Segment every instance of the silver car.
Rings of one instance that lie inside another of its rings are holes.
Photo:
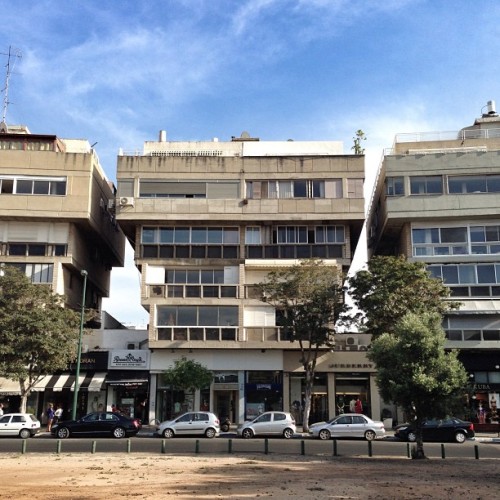
[[[11,413],[0,416],[0,436],[18,436],[24,439],[34,436],[40,431],[40,422],[35,415],[26,413]]]
[[[220,423],[215,414],[208,412],[189,412],[181,415],[172,420],[162,422],[156,427],[156,432],[160,437],[169,438],[176,436],[199,435],[203,435],[208,438],[213,438],[219,435],[220,431]]]
[[[291,439],[296,432],[296,426],[294,418],[290,413],[278,411],[270,411],[261,414],[253,420],[244,423],[238,426],[237,431],[238,435],[244,438],[249,439],[255,436],[265,435],[274,436],[281,436],[287,439]]]
[[[374,421],[362,414],[341,414],[326,422],[321,422],[312,424],[309,429],[309,433],[313,436],[323,440],[327,440],[331,438],[362,438],[371,441],[378,437],[382,437],[386,434],[383,423],[379,421]]]

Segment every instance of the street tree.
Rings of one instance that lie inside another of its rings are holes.
[[[171,393],[173,397],[173,388],[186,391],[193,394],[195,390],[209,387],[213,379],[213,372],[200,363],[182,356],[182,358],[174,361],[174,366],[164,371],[162,375],[165,383],[170,386],[172,390]]]
[[[308,429],[314,378],[318,357],[321,352],[333,346],[333,338],[338,320],[345,307],[342,283],[342,274],[337,266],[329,266],[320,260],[305,260],[298,264],[274,271],[267,275],[265,281],[259,284],[262,300],[274,306],[277,313],[277,324],[282,327],[282,331],[292,343],[297,343],[301,354],[300,361],[303,367],[305,376],[303,425],[306,433]]]
[[[347,280],[348,292],[358,312],[352,318],[375,338],[385,332],[391,332],[399,320],[407,313],[435,312],[442,315],[451,310],[459,307],[459,303],[449,300],[449,288],[444,285],[442,280],[431,277],[423,263],[409,261],[403,256],[375,256],[369,260],[367,268],[359,271]]]
[[[377,365],[376,381],[382,398],[387,402],[392,401],[403,409],[409,421],[416,424],[416,447],[412,458],[425,458],[422,435],[422,426],[425,418],[442,418],[452,413],[461,406],[467,385],[467,374],[465,369],[457,358],[457,351],[448,352],[444,349],[445,333],[441,325],[442,318],[438,313],[408,313],[395,324],[391,333],[384,333],[373,341],[367,355],[370,360]]]
[[[79,333],[79,314],[71,309],[64,307],[63,297],[56,294],[46,285],[32,283],[22,272],[12,266],[4,266],[0,274],[0,375],[19,382],[21,398],[20,411],[25,413],[28,396],[35,384],[45,375],[67,368],[69,363],[75,359],[76,345]]]

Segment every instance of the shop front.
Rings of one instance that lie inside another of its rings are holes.
[[[110,352],[108,371],[105,381],[107,389],[107,410],[111,411],[115,409],[133,418],[138,418],[145,422],[148,420],[147,410],[148,406],[150,353],[146,350],[115,350]]]

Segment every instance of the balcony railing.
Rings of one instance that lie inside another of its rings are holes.
[[[470,139],[483,139],[500,138],[500,128],[490,128],[488,129],[465,129],[457,131],[426,132],[414,133],[403,133],[395,135],[395,143],[422,142],[431,142],[448,141]]]
[[[148,285],[148,297],[151,298],[233,298],[238,298],[238,285],[194,284],[166,284],[162,285]]]

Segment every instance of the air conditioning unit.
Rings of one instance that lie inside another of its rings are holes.
[[[357,346],[359,342],[359,340],[357,337],[349,336],[347,337],[346,338],[346,346]]]
[[[134,206],[134,198],[132,197],[121,197],[119,200],[120,207],[121,206]]]

